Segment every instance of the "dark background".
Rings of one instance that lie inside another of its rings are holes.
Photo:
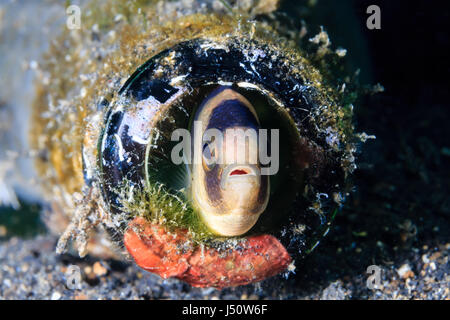
[[[358,170],[354,173],[355,191],[336,220],[332,229],[313,254],[304,261],[293,280],[286,286],[293,290],[312,290],[328,286],[332,281],[341,280],[348,283],[354,298],[365,298],[368,291],[365,287],[366,269],[369,265],[376,264],[393,271],[404,263],[420,263],[420,256],[426,251],[436,252],[450,241],[450,133],[449,84],[450,58],[448,33],[450,20],[448,4],[443,1],[331,1],[323,0],[319,2],[320,9],[311,14],[314,20],[322,21],[335,47],[340,46],[348,49],[347,57],[352,68],[361,68],[361,83],[380,84],[386,89],[383,93],[366,96],[354,106],[357,131],[375,135],[377,139],[368,141],[361,147],[358,156]],[[381,30],[369,30],[366,26],[367,6],[377,4],[381,10]],[[283,5],[286,12],[292,9],[292,2],[288,1]],[[443,273],[448,274],[448,263]],[[442,274],[435,277],[445,279]],[[413,270],[417,275],[420,270]]]

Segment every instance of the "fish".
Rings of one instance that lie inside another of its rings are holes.
[[[258,129],[260,128],[256,112],[249,101],[244,97],[230,88],[220,86],[207,97],[197,111],[194,122],[193,143],[194,155],[201,155],[201,159],[195,159],[192,168],[192,177],[191,196],[193,203],[210,229],[218,235],[227,236],[236,236],[244,234],[254,226],[259,216],[266,208],[269,200],[270,190],[269,176],[261,174],[261,165],[258,159]],[[212,132],[210,140],[205,142],[205,132]]]

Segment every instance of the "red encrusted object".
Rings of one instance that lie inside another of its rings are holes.
[[[155,273],[164,278],[175,277],[184,281],[195,287],[213,287],[220,288],[243,285],[259,281],[277,274],[284,270],[291,263],[291,258],[282,244],[274,237],[270,235],[262,235],[249,237],[246,241],[240,243],[238,248],[219,252],[217,249],[186,246],[189,241],[186,230],[180,229],[175,232],[168,232],[163,226],[149,223],[143,218],[137,217],[131,222],[127,231],[124,236],[124,243],[128,251],[139,266],[145,270]]]

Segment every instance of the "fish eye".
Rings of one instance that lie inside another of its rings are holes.
[[[202,163],[205,170],[209,171],[213,170],[217,162],[216,154],[216,150],[215,146],[214,148],[211,147],[211,143],[206,143],[208,144],[204,144],[203,148],[202,157]]]

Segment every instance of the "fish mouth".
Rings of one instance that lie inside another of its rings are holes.
[[[228,179],[238,180],[245,179],[255,179],[259,180],[260,172],[259,168],[255,165],[228,165],[223,171],[222,175],[221,184],[222,188],[225,188]]]
[[[257,166],[253,165],[229,165],[224,169],[223,174],[223,178],[234,176],[246,176],[250,175],[257,176],[259,175],[259,169]]]
[[[236,169],[232,171],[229,175],[229,176],[238,175],[244,175],[248,174],[247,170],[243,169]]]

